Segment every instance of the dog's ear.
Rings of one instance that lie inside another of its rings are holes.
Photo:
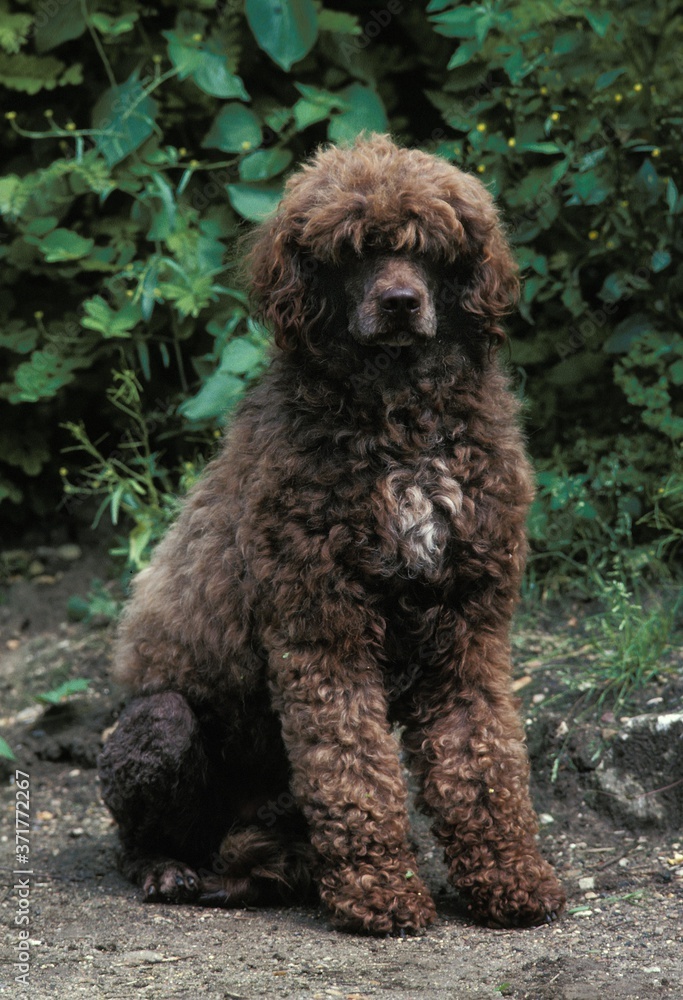
[[[250,282],[254,303],[258,313],[272,330],[276,344],[284,350],[292,350],[303,339],[310,320],[317,312],[314,290],[314,263],[302,253],[278,214],[270,223],[265,223],[255,231],[244,265],[247,277]]]
[[[454,196],[448,199],[454,211],[459,228],[456,234],[459,250],[467,260],[470,276],[461,299],[462,307],[480,320],[484,331],[488,334],[493,344],[502,344],[505,336],[500,320],[513,309],[519,297],[518,267],[505,236],[495,204],[490,193],[478,179],[471,175],[458,171]]]
[[[519,297],[518,267],[497,221],[481,242],[479,250],[476,254],[471,280],[462,300],[463,307],[473,315],[482,319],[493,344],[501,344],[505,336],[500,320],[513,309]]]

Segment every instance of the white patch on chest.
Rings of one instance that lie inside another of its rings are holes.
[[[445,463],[439,459],[424,462],[414,469],[399,468],[391,472],[379,484],[379,494],[382,510],[378,514],[378,523],[382,540],[382,549],[385,554],[387,576],[402,567],[409,575],[431,578],[440,572],[452,522],[462,509],[462,491],[456,480],[451,477]]]

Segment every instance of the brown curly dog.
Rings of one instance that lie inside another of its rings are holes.
[[[532,494],[532,478],[517,422],[518,405],[495,358],[502,316],[515,301],[516,271],[490,196],[480,182],[441,159],[373,135],[348,148],[324,148],[289,181],[278,213],[258,231],[248,260],[255,296],[278,346],[269,369],[232,421],[222,452],[210,463],[148,568],[139,575],[121,627],[116,671],[136,695],[101,753],[100,768],[104,798],[120,827],[126,874],[141,885],[147,899],[230,906],[304,897],[315,887],[338,927],[379,934],[421,930],[436,916],[410,846],[406,785],[393,723],[400,723],[405,756],[418,782],[420,806],[435,818],[434,832],[445,848],[450,880],[477,918],[502,926],[533,924],[552,919],[563,908],[564,892],[534,842],[537,825],[528,790],[528,763],[510,682],[508,631],[525,558],[525,517]]]

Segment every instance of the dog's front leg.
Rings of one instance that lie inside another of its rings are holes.
[[[311,841],[319,857],[318,883],[322,900],[332,910],[335,926],[376,934],[385,934],[420,931],[435,917],[434,903],[417,873],[415,860],[408,844],[407,795],[396,743],[388,724],[386,702],[377,666],[363,649],[338,653],[328,648],[293,649],[279,644],[270,653],[270,673],[273,702],[282,719],[282,732],[292,769],[292,791],[309,824]]]
[[[506,640],[491,633],[473,638],[467,651],[450,673],[451,683],[435,693],[424,686],[422,707],[404,734],[421,787],[420,804],[436,818],[433,830],[444,845],[450,881],[468,901],[473,916],[490,924],[506,926],[537,924],[553,919],[564,906],[565,894],[550,865],[540,856],[535,837],[538,825],[528,789],[529,765],[521,726],[510,687]]]

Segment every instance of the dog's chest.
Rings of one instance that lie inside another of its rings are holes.
[[[385,576],[402,575],[429,580],[437,578],[442,571],[448,541],[453,531],[453,524],[462,510],[463,494],[460,484],[451,474],[445,461],[439,458],[422,460],[414,466],[392,468],[378,479],[373,501],[379,544],[380,574]]]

